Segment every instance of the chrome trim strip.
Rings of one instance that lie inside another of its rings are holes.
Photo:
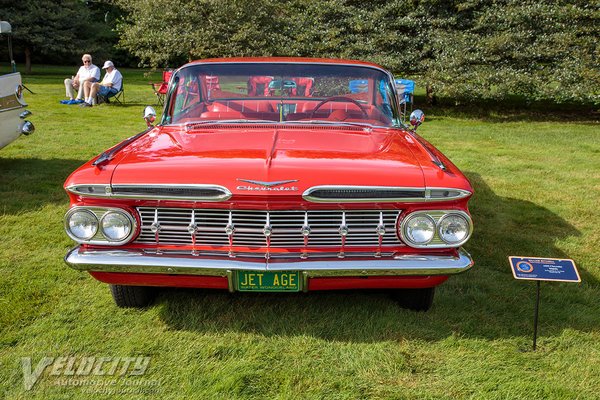
[[[167,200],[191,200],[215,202],[228,200],[233,194],[226,188],[220,185],[208,184],[119,184],[117,185],[112,185],[111,188],[112,193],[111,197],[116,198],[154,199]],[[178,189],[201,190],[211,190],[222,193],[219,195],[207,197],[208,196],[178,196],[156,195],[147,195],[125,194],[119,193],[119,188],[138,188],[136,187],[151,189]]]
[[[24,108],[28,105],[24,105],[26,106],[18,106],[10,108],[0,109],[0,113],[11,111]]]
[[[24,108],[29,105],[20,100],[16,93],[5,96],[0,97],[0,112],[4,112]]]
[[[407,245],[414,248],[448,248],[459,247],[469,240],[473,232],[474,226],[471,217],[466,212],[459,210],[422,210],[420,211],[416,211],[405,215],[401,223],[399,231],[400,232],[401,240]],[[420,214],[425,214],[434,221],[434,225],[435,231],[434,236],[427,244],[421,245],[417,245],[406,239],[405,226],[407,221],[409,220],[411,216],[419,215]],[[469,225],[469,233],[462,241],[454,244],[449,244],[442,240],[439,234],[439,227],[442,220],[453,213],[464,217],[467,221]],[[444,215],[437,220],[429,214],[444,213]],[[441,243],[430,244],[436,238],[443,242]]]
[[[427,187],[425,192],[425,196],[427,201],[435,201],[456,200],[461,199],[472,195],[472,192],[462,189],[455,188],[439,187]],[[432,191],[455,191],[459,193],[457,196],[455,196],[444,198],[432,197]]]
[[[458,256],[422,255],[401,255],[383,258],[347,259],[332,261],[331,259],[299,260],[250,259],[241,257],[231,258],[217,258],[201,256],[183,255],[179,256],[151,253],[135,250],[83,250],[78,246],[67,253],[64,260],[71,268],[82,271],[92,271],[138,273],[173,274],[218,276],[229,277],[229,271],[241,270],[264,271],[301,271],[306,278],[315,277],[358,276],[424,276],[457,274],[467,271],[475,264],[469,254],[464,249],[459,249]]]
[[[158,200],[188,200],[212,202],[226,201],[233,195],[228,189],[223,186],[210,184],[131,184],[107,185],[89,184],[83,183],[68,186],[65,190],[78,195],[92,197],[123,199]],[[222,194],[211,197],[202,196],[175,196],[142,194],[127,194],[119,193],[119,188],[138,188],[136,187],[148,189],[170,189],[213,190]],[[77,188],[84,187],[99,189],[98,193],[85,192]]]
[[[423,188],[413,187],[360,186],[344,185],[319,185],[307,189],[302,195],[304,199],[311,202],[324,203],[355,202],[431,202],[457,200],[470,196],[472,193],[466,190],[454,188],[430,187]],[[379,192],[392,191],[424,192],[424,197],[408,197],[386,198],[326,198],[314,197],[313,192],[321,190],[330,190],[334,191],[341,190],[345,190],[349,191],[354,190]],[[460,193],[454,196],[441,198],[437,197],[431,197],[432,191],[454,191]]]
[[[419,142],[419,143],[423,148],[429,155],[433,164],[435,165],[443,171],[447,171],[447,168],[445,164],[440,160],[438,156],[433,153],[431,149],[426,145],[421,137],[416,133],[415,129],[406,129],[411,136],[416,140]]]

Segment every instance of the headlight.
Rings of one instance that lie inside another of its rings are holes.
[[[68,232],[72,235],[75,240],[89,240],[96,235],[98,228],[98,220],[95,214],[87,210],[78,210],[71,213],[67,217]]]
[[[101,224],[101,229],[103,234],[108,240],[118,242],[127,238],[131,232],[132,228],[131,220],[124,214],[120,212],[109,211],[102,217]]]
[[[416,214],[418,215],[410,216],[403,224],[403,228],[404,237],[410,244],[421,245],[425,245],[433,239],[435,232],[435,222],[429,215],[423,214]]]
[[[118,246],[129,242],[133,237],[137,229],[137,221],[134,215],[124,209],[113,207],[87,206],[75,206],[68,211],[65,215],[65,228],[68,235],[74,240],[82,244]]]
[[[465,243],[471,235],[473,228],[472,222],[470,217],[465,211],[459,210],[417,210],[406,216],[398,228],[400,239],[409,246],[417,248],[447,248],[458,247]]]
[[[439,236],[445,243],[453,245],[460,243],[466,239],[470,232],[470,225],[466,218],[459,214],[446,214],[438,223],[438,232]]]

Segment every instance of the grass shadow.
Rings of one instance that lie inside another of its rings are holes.
[[[528,336],[531,331],[534,285],[512,279],[507,260],[508,255],[524,255],[554,257],[569,257],[555,245],[557,240],[580,234],[576,229],[558,215],[531,202],[497,196],[477,173],[467,173],[477,191],[471,205],[476,228],[474,235],[468,246],[476,261],[476,267],[467,273],[454,277],[438,288],[433,308],[428,313],[416,313],[400,309],[384,292],[329,292],[288,295],[272,294],[232,294],[215,291],[164,289],[159,299],[160,316],[172,329],[202,332],[248,332],[268,336],[294,336],[305,335],[332,341],[365,342],[394,341],[406,339],[439,340],[455,335],[489,339]],[[598,292],[598,283],[583,270],[583,279],[587,281],[585,287],[578,288],[571,284],[544,284],[540,331],[543,336],[558,335],[565,329],[594,330],[600,323],[600,312],[592,294]]]
[[[49,203],[60,203],[67,202],[67,196],[64,191],[63,184],[68,175],[85,162],[84,160],[67,159],[7,158],[0,155],[0,214],[16,214],[40,208]]]
[[[473,119],[491,123],[526,122],[554,122],[562,124],[568,123],[572,123],[596,125],[600,123],[600,114],[598,111],[586,109],[577,110],[561,109],[534,109],[502,107],[484,106],[430,106],[414,107],[423,109],[427,116],[427,120],[433,120],[444,117],[462,119]]]

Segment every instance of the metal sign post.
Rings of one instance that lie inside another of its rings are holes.
[[[539,314],[540,292],[541,281],[537,281],[536,284],[537,290],[535,307],[534,316],[534,327],[533,344],[533,348],[534,352],[536,350],[537,342],[538,322]]]
[[[559,259],[524,257],[510,256],[509,260],[514,278],[520,280],[536,280],[536,298],[534,316],[533,351],[535,351],[537,346],[540,294],[541,281],[579,282],[582,282],[573,260],[569,259]]]

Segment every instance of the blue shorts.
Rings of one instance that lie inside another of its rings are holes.
[[[116,95],[118,92],[118,90],[114,88],[105,86],[100,86],[98,93],[100,95],[104,97],[110,97]]]

